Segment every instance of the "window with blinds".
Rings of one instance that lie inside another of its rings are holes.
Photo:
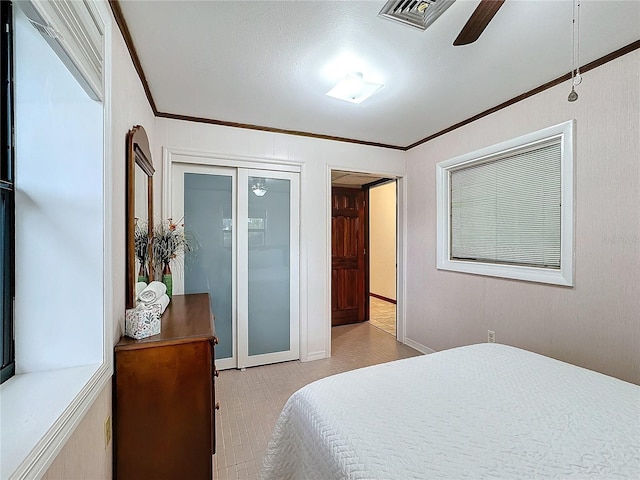
[[[573,214],[573,176],[572,121],[492,147],[453,159],[438,164],[438,268],[443,269],[564,285],[573,285]]]
[[[450,172],[450,214],[451,246],[450,255],[452,259],[554,268],[560,268],[561,218],[561,151],[559,139],[554,143]]]

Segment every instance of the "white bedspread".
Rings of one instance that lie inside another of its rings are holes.
[[[640,387],[623,381],[526,351],[498,344],[479,344],[370,367],[319,380],[299,390],[288,400],[276,425],[259,478],[265,480],[396,479],[400,480],[434,478],[463,479],[579,478],[640,479]]]

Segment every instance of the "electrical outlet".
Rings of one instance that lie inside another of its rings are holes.
[[[495,331],[489,330],[487,332],[487,342],[490,343],[495,343]]]
[[[104,425],[104,431],[105,449],[108,447],[111,440],[112,431],[111,428],[111,419],[109,415],[105,420]]]

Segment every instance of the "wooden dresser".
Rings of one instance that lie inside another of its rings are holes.
[[[114,400],[113,405],[114,427],[114,477],[120,480],[171,479],[209,480],[213,478],[212,456],[215,452],[215,390],[214,377],[217,373],[214,363],[214,346],[217,342],[208,293],[200,294],[174,295],[162,318],[161,334],[139,340],[122,337],[115,347]]]

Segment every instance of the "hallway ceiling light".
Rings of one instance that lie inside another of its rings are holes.
[[[350,73],[343,79],[332,89],[325,94],[328,96],[353,103],[359,104],[379,90],[383,85],[363,80],[363,73],[358,72],[354,73]]]
[[[260,178],[259,178],[255,180],[255,181],[251,187],[251,188],[253,192],[256,196],[260,197],[264,196],[267,192],[266,184],[264,179]]]

